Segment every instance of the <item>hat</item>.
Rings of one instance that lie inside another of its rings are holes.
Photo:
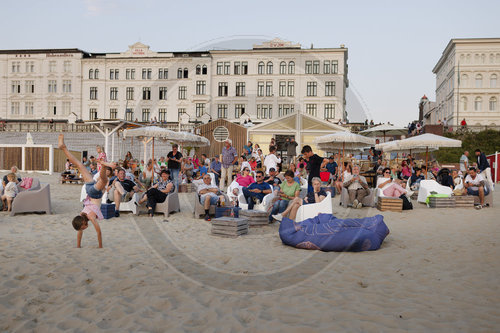
[[[269,170],[269,172],[274,171],[275,171],[277,170],[273,167],[272,166]]]
[[[334,156],[332,155],[328,158],[330,159],[334,159]]]
[[[224,141],[227,142],[232,145],[232,140],[228,138]]]

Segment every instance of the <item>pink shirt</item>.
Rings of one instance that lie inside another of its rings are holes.
[[[106,153],[102,152],[98,154],[97,160],[101,160],[102,161],[107,162],[107,158]],[[98,170],[99,172],[101,168],[101,164],[98,163]]]
[[[255,182],[254,178],[251,176],[250,175],[246,176],[241,176],[243,175],[238,174],[236,180],[237,183],[241,186],[246,187]]]
[[[411,177],[411,173],[410,169],[406,166],[402,168],[402,174],[406,177]]]
[[[99,207],[92,202],[88,196],[87,196],[85,200],[84,201],[84,209],[81,211],[86,214],[93,213],[97,216],[97,219],[102,220],[103,218],[102,211],[101,213],[100,207]]]

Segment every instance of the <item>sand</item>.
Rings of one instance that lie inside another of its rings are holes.
[[[384,212],[385,221],[391,232],[380,250],[372,252],[339,254],[294,249],[283,245],[279,238],[277,224],[251,229],[248,235],[234,239],[210,236],[210,224],[201,219],[193,219],[192,210],[193,193],[180,193],[181,213],[172,214],[165,223],[162,215],[151,218],[122,213],[120,218],[101,221],[104,249],[97,249],[96,234],[91,225],[84,233],[82,249],[76,249],[76,234],[71,225],[71,218],[79,212],[80,185],[58,185],[57,176],[35,175],[51,185],[54,215],[25,214],[13,217],[0,212],[0,332],[35,332],[77,331],[144,332],[182,331],[193,332],[284,332],[307,331],[319,332],[346,331],[369,332],[404,331],[487,332],[498,331],[500,326],[500,294],[498,284],[500,273],[500,201],[495,191],[494,206],[478,211],[471,209],[431,209],[414,202],[415,210],[401,213]],[[352,210],[339,208],[337,196],[334,200],[334,214],[342,216],[369,216],[381,213],[374,209]]]

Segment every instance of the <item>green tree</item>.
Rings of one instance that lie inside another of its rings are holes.
[[[474,154],[474,150],[479,149],[487,155],[492,154],[500,150],[500,131],[492,130],[486,130],[476,133],[469,132],[461,133],[446,133],[445,136],[462,141],[462,148],[442,148],[435,152],[435,155],[438,161],[444,163],[458,163],[460,157],[463,153],[466,150],[470,152],[472,157]]]

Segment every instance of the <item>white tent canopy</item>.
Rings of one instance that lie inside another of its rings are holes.
[[[399,127],[389,124],[381,124],[360,132],[361,135],[372,137],[383,136],[385,141],[385,136],[403,135],[407,134],[408,130],[407,128]]]
[[[432,149],[437,149],[447,147],[461,147],[463,141],[452,139],[446,137],[428,133],[420,135],[411,137],[403,140],[399,140],[397,144],[400,148],[408,150],[417,148]]]
[[[333,149],[342,149],[355,150],[364,148],[368,146],[373,146],[375,143],[375,139],[363,136],[348,131],[344,131],[318,137],[314,140],[315,144],[319,145]]]

